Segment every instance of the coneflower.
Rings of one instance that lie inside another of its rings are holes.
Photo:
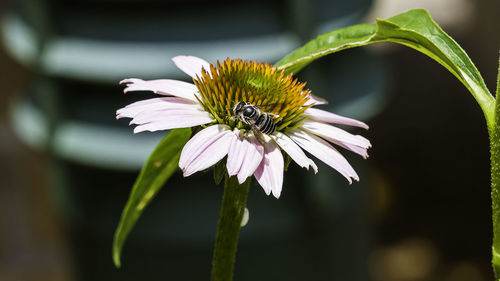
[[[228,176],[236,176],[240,184],[253,175],[268,195],[272,192],[275,197],[279,198],[283,183],[284,164],[283,151],[301,167],[313,169],[317,173],[317,165],[304,153],[303,149],[338,171],[350,182],[360,179],[349,163],[331,144],[334,144],[356,153],[366,158],[370,142],[362,136],[349,133],[329,124],[340,124],[368,128],[365,123],[311,107],[325,102],[313,96],[303,83],[267,64],[237,59],[224,61],[211,64],[199,58],[191,56],[178,56],[173,58],[174,63],[183,71],[192,77],[194,83],[165,79],[157,80],[125,79],[119,83],[126,84],[125,93],[132,91],[151,91],[163,97],[149,99],[133,103],[117,111],[117,118],[133,118],[130,124],[137,124],[133,132],[152,131],[201,126],[201,130],[188,141],[182,150],[179,165],[185,177],[206,169],[227,157],[226,164]],[[240,102],[257,107],[262,114],[268,114],[276,126],[272,133],[266,134],[235,116],[233,109]]]

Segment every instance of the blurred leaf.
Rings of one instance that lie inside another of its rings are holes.
[[[226,161],[227,160],[223,159],[216,164],[213,169],[214,176],[214,180],[216,185],[219,185],[224,177],[226,170]]]
[[[163,186],[177,168],[182,148],[189,139],[191,135],[191,128],[184,128],[172,130],[166,135],[151,154],[142,169],[132,189],[131,193],[124,209],[118,226],[115,233],[113,244],[113,260],[116,266],[120,268],[120,257],[122,248],[128,235],[139,218],[145,208]]]
[[[319,36],[285,57],[274,65],[288,73],[296,73],[313,61],[326,55],[346,49],[381,42],[394,42],[410,47],[427,55],[445,67],[461,81],[472,94],[481,107],[490,126],[493,124],[494,106],[494,100],[487,88],[481,75],[463,49],[435,23],[426,10],[417,9],[408,11],[385,20],[378,19],[376,24],[361,24],[329,32]]]
[[[288,170],[288,168],[292,160],[290,156],[286,153],[284,153],[284,171],[287,172]]]

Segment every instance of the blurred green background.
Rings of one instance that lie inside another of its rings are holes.
[[[211,182],[211,174],[198,174],[184,180],[180,174],[173,177],[145,212],[125,245],[121,270],[114,268],[111,258],[112,235],[138,170],[163,133],[142,133],[134,136],[126,121],[115,122],[115,110],[133,101],[152,96],[147,93],[123,95],[117,82],[125,77],[187,79],[169,59],[177,54],[195,55],[211,61],[233,57],[273,62],[320,33],[360,22],[373,22],[376,17],[387,17],[411,8],[427,8],[439,24],[463,46],[485,78],[487,85],[493,90],[496,80],[500,25],[500,2],[492,0],[399,1],[395,0],[317,1],[158,1],[110,0],[102,1],[13,0],[0,3],[0,84],[2,88],[0,101],[0,280],[207,280],[221,193]],[[368,137],[373,144],[368,161],[344,152],[361,176],[361,182],[350,186],[334,171],[322,164],[316,177],[294,166],[286,175],[282,197],[278,200],[266,196],[259,186],[253,184],[249,198],[250,222],[242,231],[234,280],[350,280],[399,281],[446,280],[492,280],[489,260],[491,234],[489,186],[489,157],[486,127],[480,110],[465,88],[441,66],[412,50],[393,45],[384,44],[338,53],[311,65],[299,74],[314,93],[329,100],[328,110],[366,121],[371,126],[369,131],[353,131]]]

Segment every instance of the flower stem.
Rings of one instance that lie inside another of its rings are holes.
[[[235,259],[239,236],[240,229],[248,194],[251,179],[249,178],[240,186],[236,177],[229,177],[226,172],[225,178],[224,191],[215,244],[212,262],[212,266],[211,281],[231,281],[233,277]]]
[[[492,185],[491,189],[492,205],[493,234],[492,257],[492,263],[496,280],[500,280],[500,58],[499,60],[499,69],[497,83],[496,99],[494,125],[490,127],[490,138],[491,160],[491,177]]]

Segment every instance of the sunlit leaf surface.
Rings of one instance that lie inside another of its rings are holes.
[[[461,81],[470,91],[481,107],[490,126],[493,125],[494,99],[488,90],[479,72],[463,49],[434,22],[427,11],[419,9],[408,11],[385,20],[378,19],[376,24],[361,24],[329,32],[319,36],[293,52],[274,65],[288,73],[296,73],[313,61],[326,55],[349,48],[382,42],[392,42],[402,44],[422,52],[438,62],[445,67]]]

